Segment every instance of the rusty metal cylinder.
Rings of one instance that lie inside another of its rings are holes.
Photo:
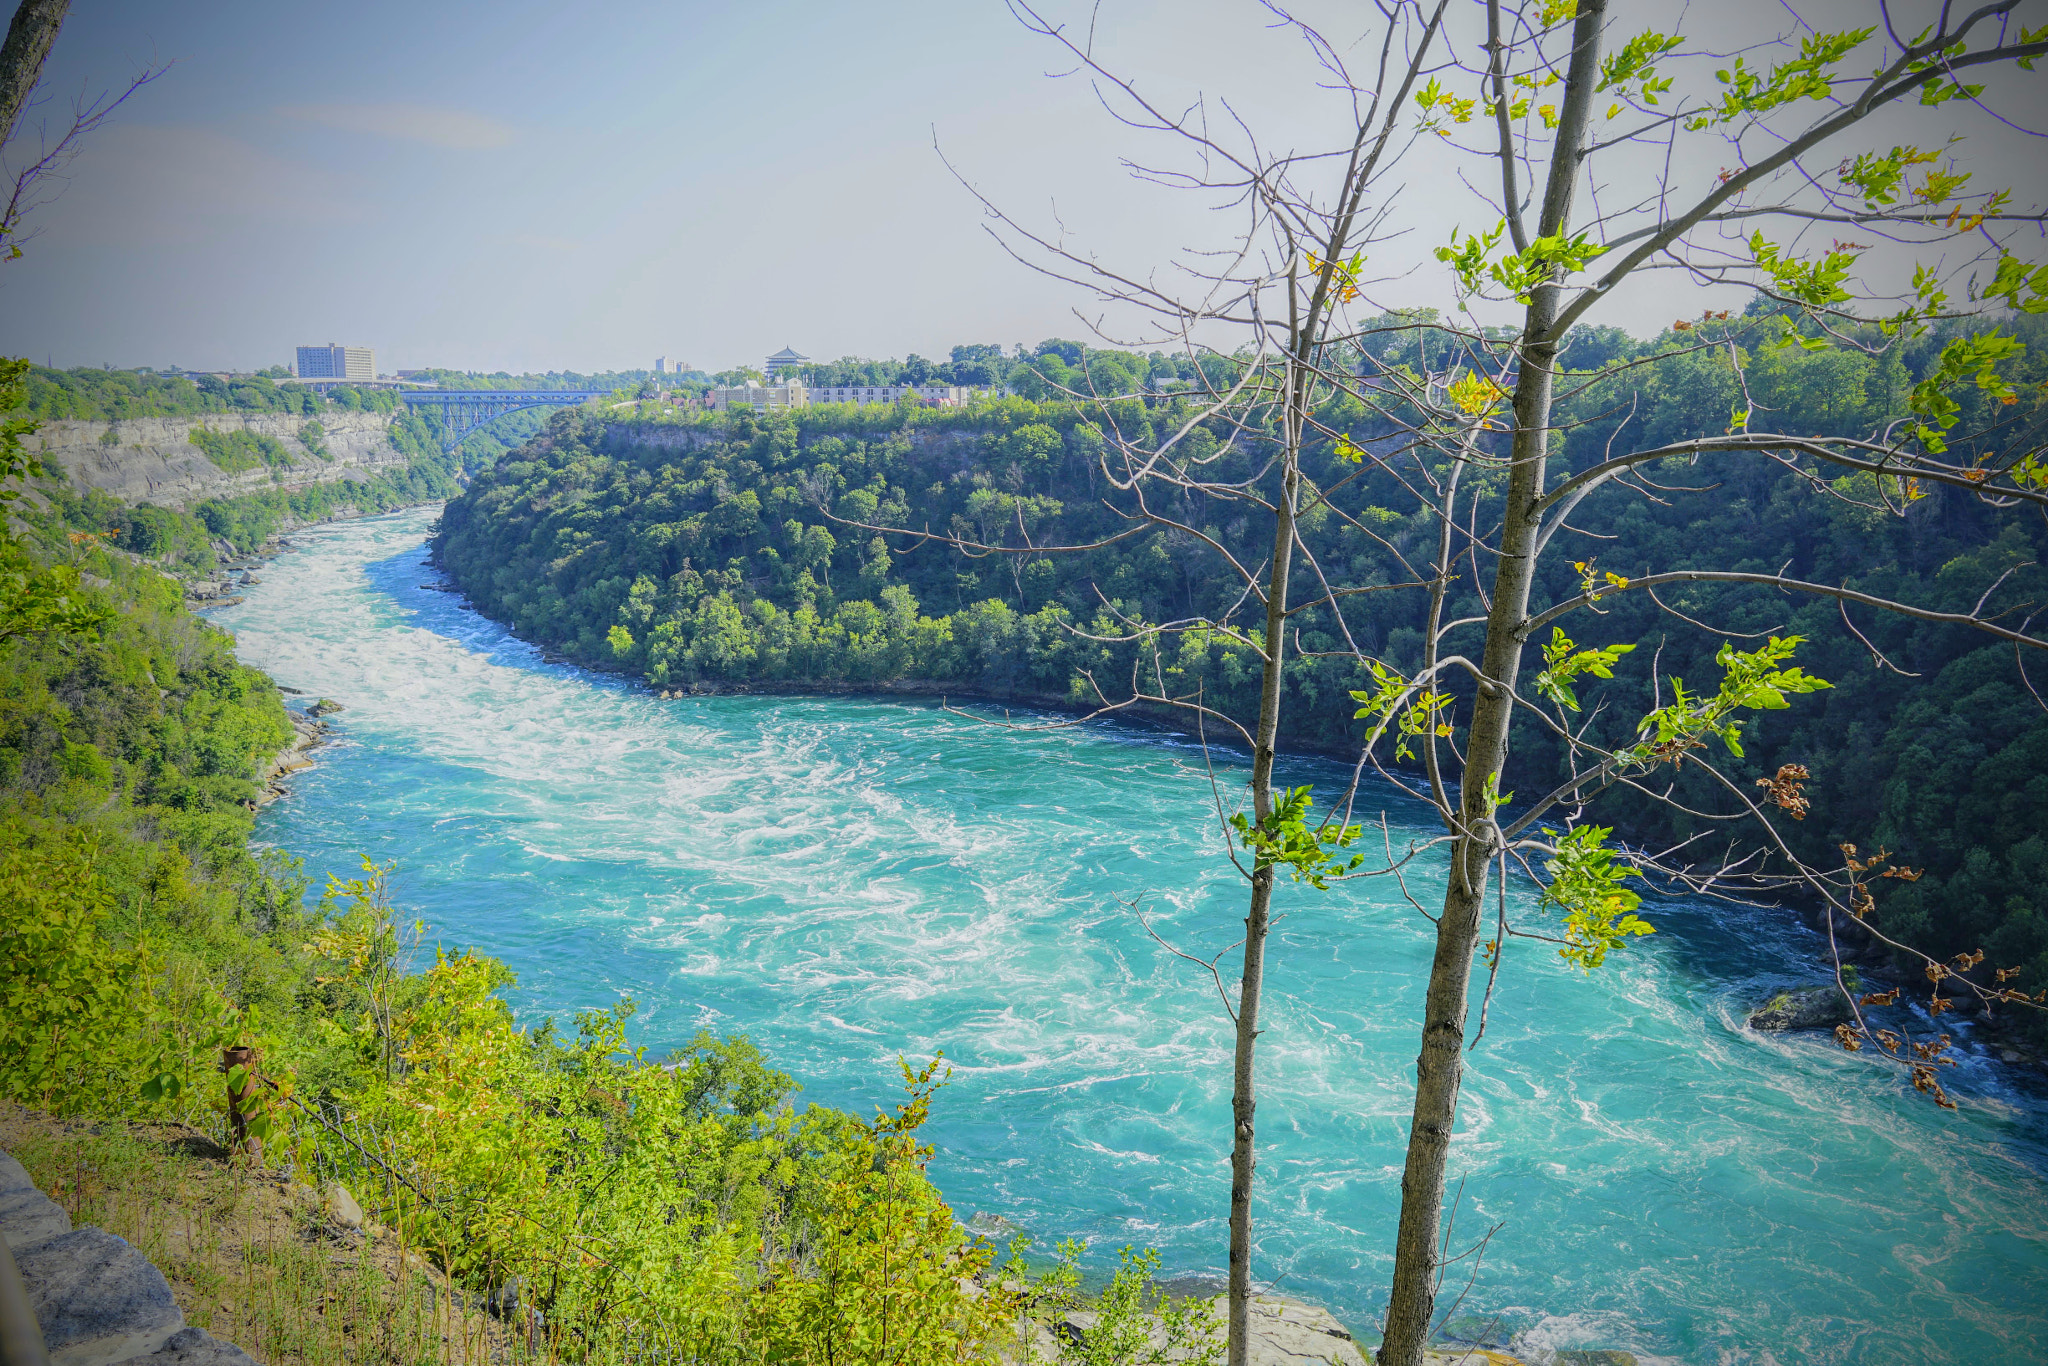
[[[256,1094],[260,1085],[257,1070],[259,1051],[252,1047],[236,1046],[222,1051],[222,1072],[226,1074],[231,1138],[230,1152],[248,1156],[253,1165],[261,1165],[263,1150],[262,1139],[249,1132],[248,1119],[256,1107]],[[244,1069],[238,1082],[232,1072],[237,1067]]]

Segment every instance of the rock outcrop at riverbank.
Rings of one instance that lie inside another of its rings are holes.
[[[264,805],[288,794],[282,784],[286,778],[313,766],[307,752],[325,742],[328,724],[313,716],[288,711],[294,732],[293,741],[270,762],[261,778],[263,789],[256,799],[257,806]]]
[[[210,498],[228,498],[274,488],[293,490],[324,483],[403,471],[411,460],[390,438],[394,414],[328,411],[318,416],[319,433],[310,447],[305,440],[309,418],[277,413],[220,413],[189,417],[159,417],[103,421],[53,420],[43,422],[24,444],[58,470],[78,490],[98,489],[128,504],[148,503],[182,510]],[[274,439],[291,459],[288,466],[260,466],[236,472],[225,471],[190,440],[194,430],[202,427],[228,436],[240,433]]]
[[[1840,990],[1831,983],[1795,987],[1779,992],[1749,1015],[1749,1028],[1770,1032],[1830,1029],[1851,1019],[1849,1007]]]

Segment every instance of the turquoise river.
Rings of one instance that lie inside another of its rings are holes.
[[[622,681],[553,664],[434,584],[423,546],[433,513],[417,511],[314,529],[217,618],[280,684],[344,702],[334,742],[261,818],[259,837],[303,858],[314,883],[369,856],[398,862],[398,899],[440,939],[499,955],[520,975],[511,1000],[528,1021],[633,996],[638,1036],[656,1056],[703,1030],[748,1033],[819,1102],[868,1109],[897,1095],[899,1059],[943,1051],[955,1070],[936,1110],[934,1173],[960,1217],[1001,1216],[1045,1242],[1078,1235],[1098,1264],[1123,1243],[1158,1246],[1171,1273],[1214,1276],[1224,1263],[1230,1033],[1210,980],[1150,940],[1131,903],[1170,941],[1205,955],[1232,941],[1244,894],[1218,843],[1201,752],[1168,736],[1108,724],[1019,734],[918,703],[753,696],[664,701]],[[1460,1240],[1500,1225],[1458,1318],[1539,1362],[1556,1348],[1603,1345],[1682,1363],[2015,1363],[2048,1358],[2048,1096],[1974,1046],[1949,1080],[1963,1108],[1940,1112],[1885,1070],[1813,1036],[1767,1037],[1743,1028],[1745,1010],[1774,987],[1812,976],[1820,944],[1787,913],[1653,902],[1657,930],[1588,979],[1527,942],[1511,946],[1459,1116]],[[1282,1293],[1325,1304],[1369,1340],[1384,1297],[1430,927],[1390,885],[1283,891],[1262,1053],[1256,1270]],[[1422,812],[1393,789],[1372,789],[1363,804],[1388,811],[1396,842],[1422,830]],[[1345,770],[1308,759],[1284,765],[1287,780],[1340,790]],[[1426,905],[1440,874],[1426,864],[1409,885]],[[1229,756],[1217,762],[1226,795],[1245,771]]]

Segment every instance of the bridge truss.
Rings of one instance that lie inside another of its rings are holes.
[[[400,393],[401,400],[414,410],[438,410],[442,420],[444,448],[453,451],[468,434],[508,413],[529,408],[575,406],[591,399],[609,397],[609,391],[565,390],[405,390]]]

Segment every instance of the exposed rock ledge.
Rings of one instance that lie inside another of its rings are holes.
[[[94,1227],[72,1228],[68,1214],[38,1190],[19,1161],[0,1152],[0,1232],[19,1270],[53,1366],[110,1366],[121,1362],[163,1366],[256,1366],[246,1352],[187,1325],[162,1272],[125,1240]]]
[[[391,414],[324,412],[317,418],[324,432],[319,440],[329,458],[322,459],[299,440],[309,418],[275,413],[231,413],[102,421],[55,420],[44,422],[26,442],[81,491],[95,487],[124,502],[186,509],[208,498],[238,496],[277,487],[292,489],[406,468],[411,458],[391,444]],[[263,466],[230,474],[216,465],[188,438],[198,425],[226,433],[241,431],[275,438],[291,457],[291,466],[275,471]]]
[[[265,805],[287,794],[281,782],[284,778],[312,767],[312,760],[306,756],[310,750],[326,741],[329,723],[317,718],[288,712],[294,732],[293,740],[271,760],[261,778],[263,790],[257,798],[257,805]]]

